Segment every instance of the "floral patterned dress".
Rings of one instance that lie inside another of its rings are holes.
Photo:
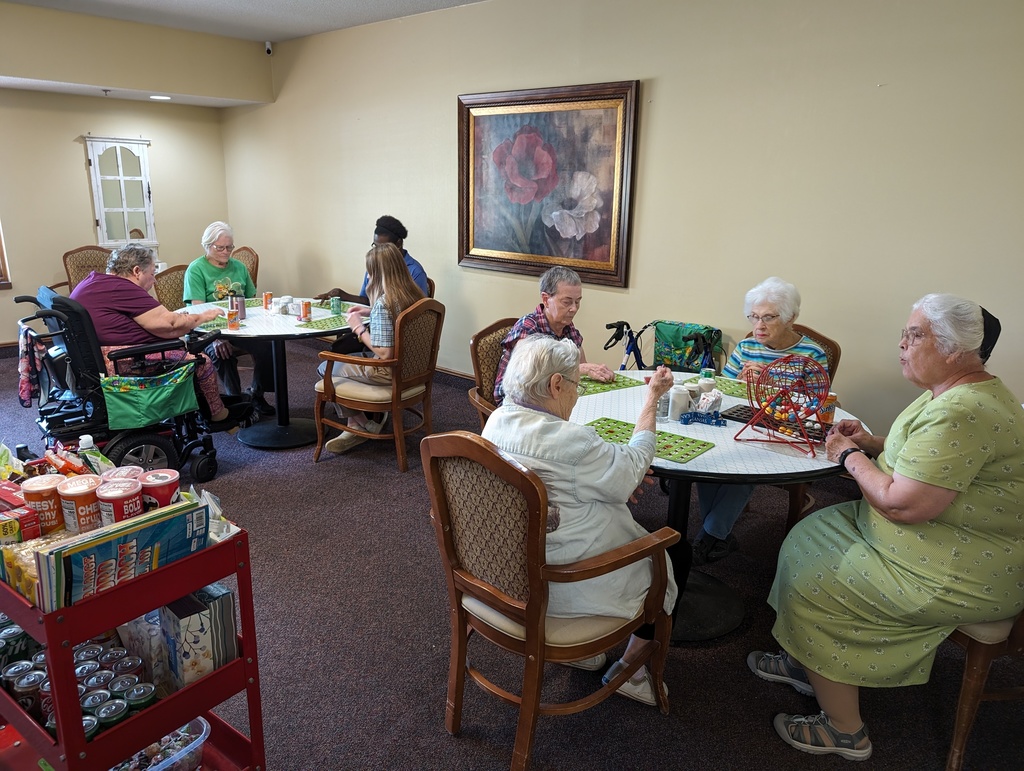
[[[1024,606],[1024,409],[999,379],[954,387],[935,398],[927,391],[896,419],[877,464],[883,470],[959,492],[947,509],[929,523],[896,524],[879,515],[866,501],[849,502],[820,512],[797,525],[783,543],[769,602],[778,613],[772,634],[796,660],[832,681],[868,687],[892,687],[927,682],[937,646],[960,624],[1011,618]]]

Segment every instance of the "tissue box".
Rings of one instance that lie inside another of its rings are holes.
[[[145,670],[145,680],[153,683],[157,689],[158,696],[163,697],[170,694],[174,689],[169,672],[167,650],[161,627],[159,610],[155,610],[118,627],[118,633],[125,648],[132,654],[142,658]]]
[[[160,611],[160,623],[167,649],[169,674],[175,689],[180,689],[238,657],[234,596],[231,590],[220,584],[212,584],[165,606]]]

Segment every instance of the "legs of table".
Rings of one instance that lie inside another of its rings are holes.
[[[285,339],[273,339],[272,346],[275,397],[277,414],[276,423],[260,422],[239,431],[238,437],[241,442],[252,447],[267,449],[283,449],[299,447],[314,444],[316,440],[316,429],[314,421],[306,418],[290,419]]]

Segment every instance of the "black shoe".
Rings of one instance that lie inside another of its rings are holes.
[[[692,548],[692,565],[700,566],[712,563],[722,559],[738,549],[738,543],[735,537],[731,532],[724,541],[702,531],[701,535],[695,541]]]
[[[276,415],[276,410],[274,406],[269,404],[265,398],[262,392],[250,392],[253,405],[260,415],[267,417]]]

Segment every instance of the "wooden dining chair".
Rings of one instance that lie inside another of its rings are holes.
[[[493,395],[496,376],[502,353],[501,343],[518,320],[515,316],[496,321],[473,335],[470,341],[470,352],[474,375],[475,384],[468,392],[469,401],[478,412],[482,430],[488,417],[497,407]]]
[[[170,310],[177,310],[186,306],[183,299],[185,275],[188,265],[174,265],[156,274],[154,287],[154,291],[159,302]]]
[[[145,240],[145,233],[141,229],[137,228],[133,228],[129,230],[129,239],[133,241]]]
[[[433,279],[428,277],[427,280],[428,288],[428,292],[427,296],[430,298],[435,298],[435,293],[436,285]]]
[[[680,533],[668,527],[602,554],[569,564],[549,564],[546,557],[547,493],[542,479],[479,436],[463,430],[429,436],[421,442],[421,456],[431,503],[430,511],[447,585],[451,640],[445,728],[454,736],[460,732],[466,674],[487,692],[518,708],[519,712],[511,769],[525,769],[529,764],[537,720],[540,715],[572,714],[600,704],[646,663],[651,674],[660,711],[667,716],[670,704],[662,685],[672,620],[663,608],[667,582],[666,548],[680,540]],[[651,557],[652,582],[641,610],[631,619],[599,616],[564,618],[546,615],[550,583],[570,583],[602,575]],[[637,659],[606,685],[584,697],[569,702],[541,703],[545,662],[564,663],[588,659],[624,643],[642,624],[655,624],[655,637],[644,644]],[[518,695],[504,689],[467,661],[468,642],[472,633],[524,659],[524,671]]]
[[[966,653],[962,683],[958,700],[953,735],[947,759],[946,771],[960,771],[963,765],[966,747],[981,701],[996,700],[1024,700],[1024,684],[1010,687],[987,689],[986,685],[991,665],[995,659],[1008,656],[1019,658],[1024,657],[1024,613],[1013,619],[960,626],[947,639],[964,649]]]
[[[258,278],[259,256],[251,247],[245,246],[238,246],[232,254],[233,258],[240,261],[246,266],[254,285],[258,285]]]
[[[110,255],[113,250],[93,245],[79,247],[65,253],[62,259],[68,281],[57,284],[52,288],[67,285],[68,294],[93,271],[105,273]]]
[[[326,438],[326,428],[332,427],[372,439],[394,440],[400,470],[405,473],[407,466],[405,435],[423,427],[428,435],[432,431],[431,392],[445,310],[442,304],[430,298],[423,298],[404,311],[396,318],[394,354],[391,359],[374,359],[322,351],[318,356],[327,362],[325,376],[316,383],[314,413],[317,429],[317,443],[314,453],[314,463],[319,460]],[[325,415],[325,406],[330,403],[366,412],[390,412],[391,432],[376,434],[348,426],[345,421]],[[373,385],[333,375],[335,365],[342,363],[385,368],[391,370],[391,383],[387,385]],[[415,417],[414,425],[404,426],[404,415],[407,411]]]

